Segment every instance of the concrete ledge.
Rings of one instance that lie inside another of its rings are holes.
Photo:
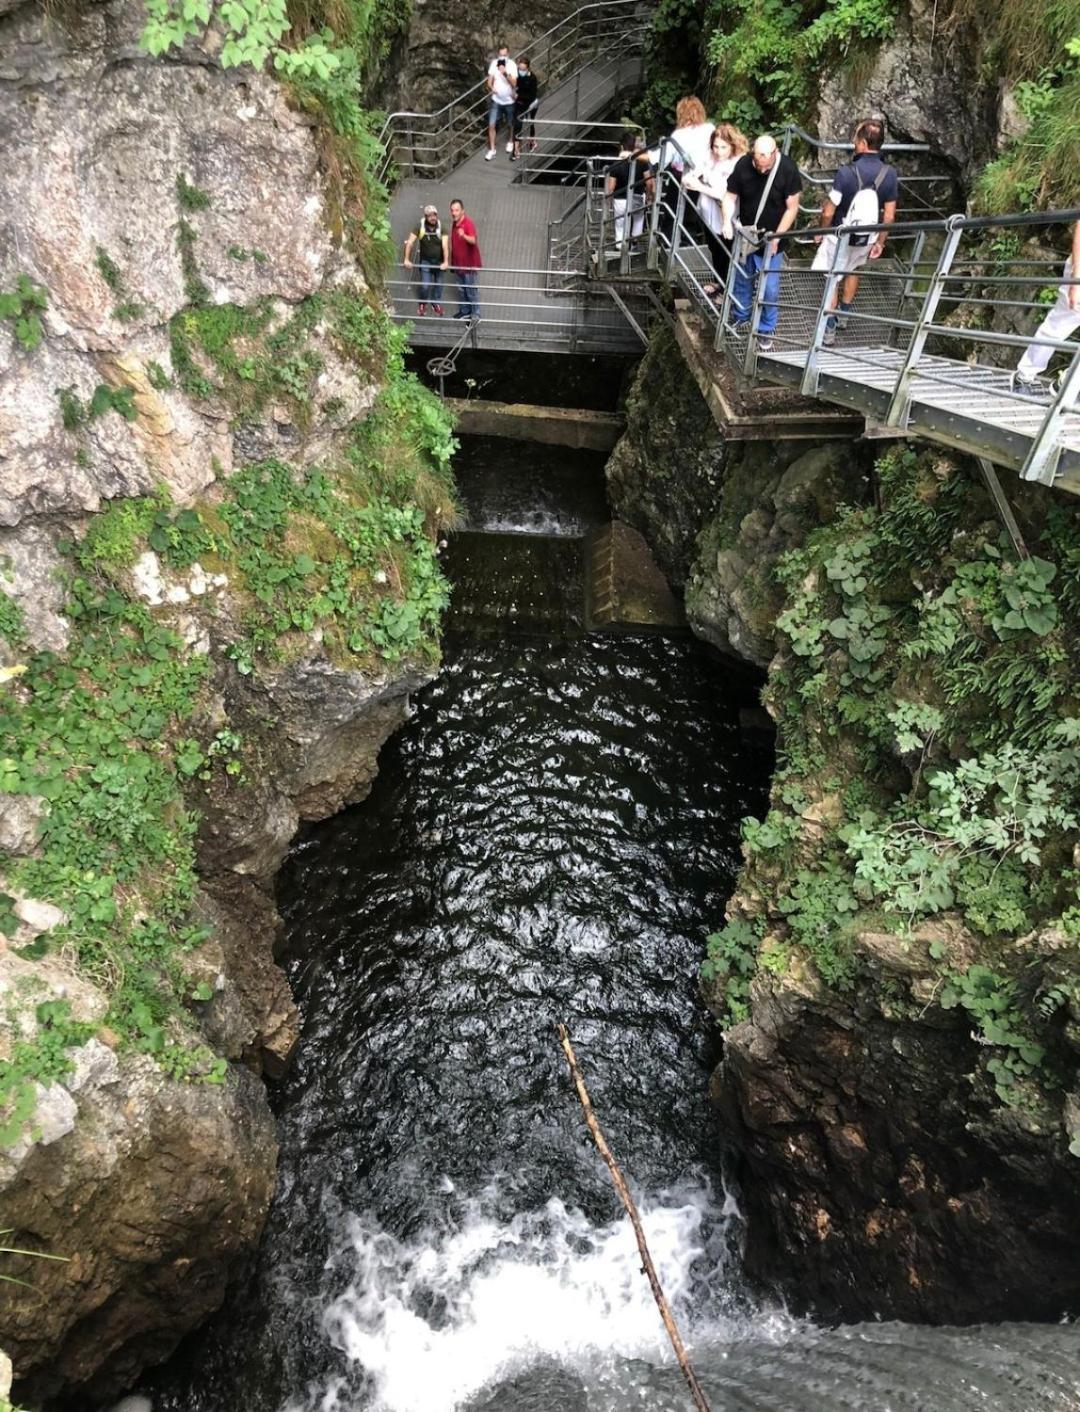
[[[789,389],[770,386],[740,387],[729,365],[712,347],[711,330],[704,330],[701,319],[691,312],[687,301],[676,301],[675,338],[718,426],[728,440],[750,441],[852,439],[862,436],[865,426],[861,415],[801,396]]]
[[[509,404],[488,400],[446,398],[446,404],[456,418],[458,431],[463,434],[501,437],[606,452],[612,449],[624,430],[626,420],[618,414],[580,409],[553,408],[527,404]]]

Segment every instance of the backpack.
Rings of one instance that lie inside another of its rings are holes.
[[[864,184],[857,163],[851,163],[851,167],[857,176],[858,188],[840,225],[841,229],[878,224],[880,217],[880,207],[879,194],[881,186],[890,169],[886,164],[882,163],[872,184]],[[853,246],[864,246],[870,242],[870,233],[860,235],[848,235],[848,241]]]

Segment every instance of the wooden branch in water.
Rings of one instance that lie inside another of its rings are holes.
[[[585,1117],[587,1125],[601,1156],[608,1167],[617,1192],[631,1220],[642,1261],[642,1271],[646,1274],[673,1349],[698,1412],[710,1412],[710,1408],[691,1365],[650,1255],[640,1217],[623,1175],[610,1150],[597,1120],[565,1026],[559,1023],[556,1028]]]

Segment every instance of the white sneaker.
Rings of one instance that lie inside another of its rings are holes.
[[[494,148],[490,148],[487,152],[485,156],[485,160],[490,161],[496,156],[496,152]]]
[[[514,149],[512,141],[506,143],[506,151],[508,154],[513,152]]]

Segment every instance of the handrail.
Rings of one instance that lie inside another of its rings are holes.
[[[632,28],[625,17],[644,12],[647,0],[591,0],[521,47],[518,52],[532,51],[537,56],[540,81],[558,85],[572,79],[598,57],[612,53],[630,58],[642,49],[647,26]],[[463,130],[480,115],[487,100],[486,76],[433,112],[425,113],[400,109],[387,115],[378,136],[384,152],[376,173],[378,180],[387,182],[394,164],[391,139],[402,127],[414,135],[420,128],[440,145],[420,148],[424,153],[437,153],[436,159],[424,163],[439,168],[449,148],[451,161],[455,150],[465,149]],[[563,63],[568,57],[572,63],[568,70]],[[539,60],[540,51],[547,50],[543,58]]]
[[[546,43],[560,30],[576,22],[588,12],[622,7],[628,9],[641,8],[641,0],[593,0],[593,2],[579,7],[539,36],[519,46],[519,52],[523,53],[530,49],[537,49]],[[430,113],[408,110],[399,110],[388,114],[382,131],[385,131],[392,119],[400,117],[417,117],[434,119],[446,114],[471,95],[486,87],[486,78],[482,78],[471,87],[447,102],[443,107]]]
[[[736,223],[731,246],[689,217],[687,190],[669,166],[676,145],[666,138],[660,147],[645,253],[624,212],[604,190],[596,167],[587,192],[585,232],[591,272],[607,283],[631,271],[652,272],[678,288],[714,332],[714,346],[743,378],[780,383],[857,410],[901,434],[910,426],[937,440],[1013,467],[1027,480],[1053,485],[1066,451],[1072,484],[1080,487],[1080,344],[1042,332],[1046,290],[1080,286],[1080,269],[1067,278],[1048,252],[1003,256],[985,249],[984,232],[1007,230],[1043,231],[1080,221],[1080,208],[984,216],[953,215],[860,225],[859,235],[888,234],[887,256],[856,267],[860,284],[854,303],[838,309],[835,292],[848,269],[839,254],[851,248],[842,237],[830,243],[831,263],[813,270],[805,246],[842,230],[818,222],[782,233],[750,231]],[[1036,379],[1054,355],[1069,360],[1055,390],[1047,381],[1017,383],[1014,367],[1021,352]],[[757,277],[749,257],[774,243],[796,258],[778,264],[774,278]],[[978,316],[989,308],[1006,312],[1011,328],[972,327],[963,310]],[[1034,332],[1014,331],[1018,314]]]
[[[811,134],[797,124],[789,123],[783,128],[784,138],[781,149],[786,153],[790,151],[791,138],[797,137],[815,149],[832,151],[853,150],[855,144],[850,140],[825,140]],[[885,143],[880,150],[884,152],[924,152],[929,153],[934,151],[929,143]]]

